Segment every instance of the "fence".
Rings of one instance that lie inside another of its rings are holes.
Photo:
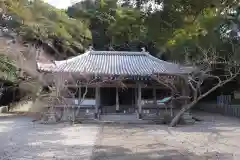
[[[227,106],[231,105],[231,98],[232,100],[231,95],[220,95],[222,96],[218,96],[217,99],[217,105],[220,106],[224,106],[229,107]]]
[[[200,103],[195,107],[197,108],[204,111],[214,113],[218,113],[226,116],[239,117],[240,119],[240,104],[232,104],[231,97],[230,95],[222,95],[217,97],[217,103],[210,103],[204,102]]]

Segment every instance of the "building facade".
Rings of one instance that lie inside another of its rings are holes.
[[[86,117],[88,115],[93,115],[94,118],[101,118],[101,116],[113,114],[118,115],[135,115],[141,119],[146,116],[159,114],[159,110],[167,107],[158,100],[171,96],[171,91],[166,87],[153,78],[153,75],[164,76],[169,77],[178,74],[187,74],[186,68],[183,67],[177,64],[166,62],[152,56],[146,51],[138,52],[114,51],[96,51],[90,50],[83,54],[63,61],[55,61],[55,64],[38,63],[38,70],[45,73],[59,74],[60,75],[69,74],[74,75],[75,82],[66,82],[67,88],[72,92],[71,96],[64,95],[68,100],[67,104],[72,107],[80,108],[82,117]]]

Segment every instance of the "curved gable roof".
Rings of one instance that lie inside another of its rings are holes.
[[[164,61],[152,56],[147,52],[138,52],[116,51],[89,51],[81,55],[71,58],[67,60],[59,61],[55,61],[55,65],[51,64],[46,64],[38,63],[39,69],[43,71],[60,72],[75,72],[102,75],[100,74],[107,75],[118,75],[141,76],[146,76],[150,75],[154,73],[170,74],[183,73],[183,71],[180,65]]]

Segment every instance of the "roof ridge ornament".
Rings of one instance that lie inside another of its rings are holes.
[[[95,50],[94,49],[92,45],[90,45],[88,50],[91,51]]]
[[[142,47],[141,50],[141,52],[146,52],[146,51],[145,47]]]

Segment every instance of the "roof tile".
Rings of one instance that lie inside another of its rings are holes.
[[[44,71],[63,72],[78,72],[82,73],[83,72],[91,74],[97,74],[120,75],[144,76],[153,74],[153,72],[158,73],[183,73],[183,70],[180,65],[164,61],[152,56],[147,52],[137,52],[115,51],[89,51],[85,53],[67,60],[59,61],[55,61],[55,68],[54,65],[39,63],[38,64],[39,69]]]

